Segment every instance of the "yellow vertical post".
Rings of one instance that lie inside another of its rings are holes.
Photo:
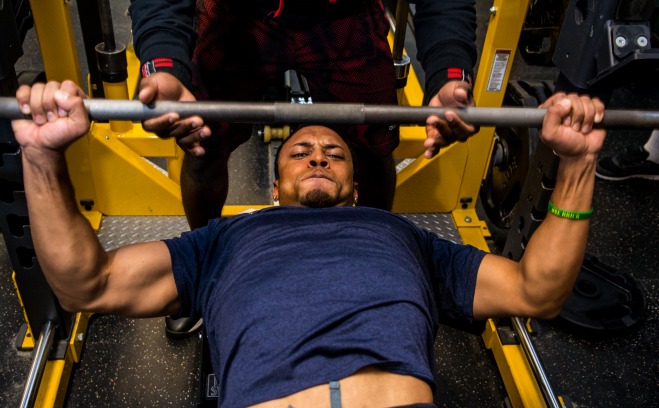
[[[520,35],[529,4],[529,0],[496,0],[490,10],[490,19],[478,69],[476,82],[474,88],[474,97],[477,107],[498,107],[502,106],[507,84]],[[489,164],[490,156],[493,144],[494,127],[482,127],[479,133],[468,140],[469,152],[459,195],[462,198],[472,198],[465,207],[474,209],[482,181],[485,177]]]
[[[83,87],[82,78],[68,2],[63,0],[31,0],[30,5],[47,79],[58,81],[71,80]],[[66,154],[69,171],[76,193],[76,198],[81,210],[90,218],[99,219],[96,211],[85,211],[85,207],[80,204],[81,200],[90,203],[94,201],[96,196],[92,178],[87,137],[83,137],[69,147]]]
[[[498,107],[502,105],[521,32],[529,4],[529,0],[496,0],[490,10],[490,19],[474,86],[474,97],[477,107]],[[475,209],[480,189],[488,170],[494,138],[494,127],[481,127],[480,131],[466,142],[468,149],[464,170],[458,190],[459,206],[452,209],[452,215],[464,242],[486,250],[487,248],[483,235],[484,223],[479,221]]]
[[[103,81],[103,86],[106,98],[116,100],[129,100],[129,95],[126,80],[114,83]],[[110,129],[116,133],[126,133],[132,129],[132,122],[125,120],[110,120]]]
[[[70,10],[67,2],[63,0],[54,1],[48,0],[31,0],[30,5],[34,21],[35,29],[40,46],[44,67],[48,80],[62,81],[68,79],[73,81],[82,87],[82,80],[78,55],[76,50],[74,33],[70,17]]]

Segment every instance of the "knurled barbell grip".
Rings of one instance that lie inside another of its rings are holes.
[[[333,103],[295,104],[284,102],[187,102],[159,101],[147,106],[135,100],[86,99],[84,103],[91,119],[97,121],[120,120],[142,121],[175,111],[182,117],[197,115],[211,121],[221,121],[239,123],[280,124],[294,123],[311,124],[382,124],[425,125],[427,119],[431,114],[443,117],[448,110],[456,111],[465,122],[480,126],[521,127],[541,127],[546,110],[537,108],[508,107],[494,108],[457,108],[415,107],[388,105],[345,104]],[[659,128],[659,111],[645,110],[607,110],[599,127],[610,128]],[[14,97],[0,97],[0,117],[9,119],[24,118]]]

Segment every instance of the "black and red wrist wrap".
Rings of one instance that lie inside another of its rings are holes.
[[[163,57],[160,57],[144,62],[141,67],[141,77],[144,78],[148,77],[158,72],[165,72],[171,74],[177,78],[186,88],[190,90],[192,85],[191,74],[186,65],[175,59]]]

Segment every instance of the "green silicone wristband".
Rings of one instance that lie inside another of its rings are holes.
[[[548,203],[548,211],[552,214],[559,217],[574,220],[582,220],[589,219],[593,212],[592,207],[590,210],[581,212],[579,211],[570,211],[562,209],[555,207],[550,200]]]

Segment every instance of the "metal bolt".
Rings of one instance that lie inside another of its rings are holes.
[[[84,339],[84,333],[79,333],[76,338],[78,340],[76,341],[82,342]]]
[[[636,41],[637,45],[641,47],[646,47],[648,44],[648,40],[644,35],[643,37],[642,35],[638,37]]]
[[[465,222],[467,223],[471,223],[472,221],[471,217],[467,216],[464,219]]]
[[[496,11],[497,11],[496,7],[492,6],[489,10],[491,16],[495,16],[496,15]]]
[[[618,36],[617,38],[616,36],[615,42],[616,46],[621,47],[623,47],[627,45],[627,41],[625,37],[623,36]]]
[[[110,137],[106,135],[105,138],[107,140],[111,139],[110,138]]]

